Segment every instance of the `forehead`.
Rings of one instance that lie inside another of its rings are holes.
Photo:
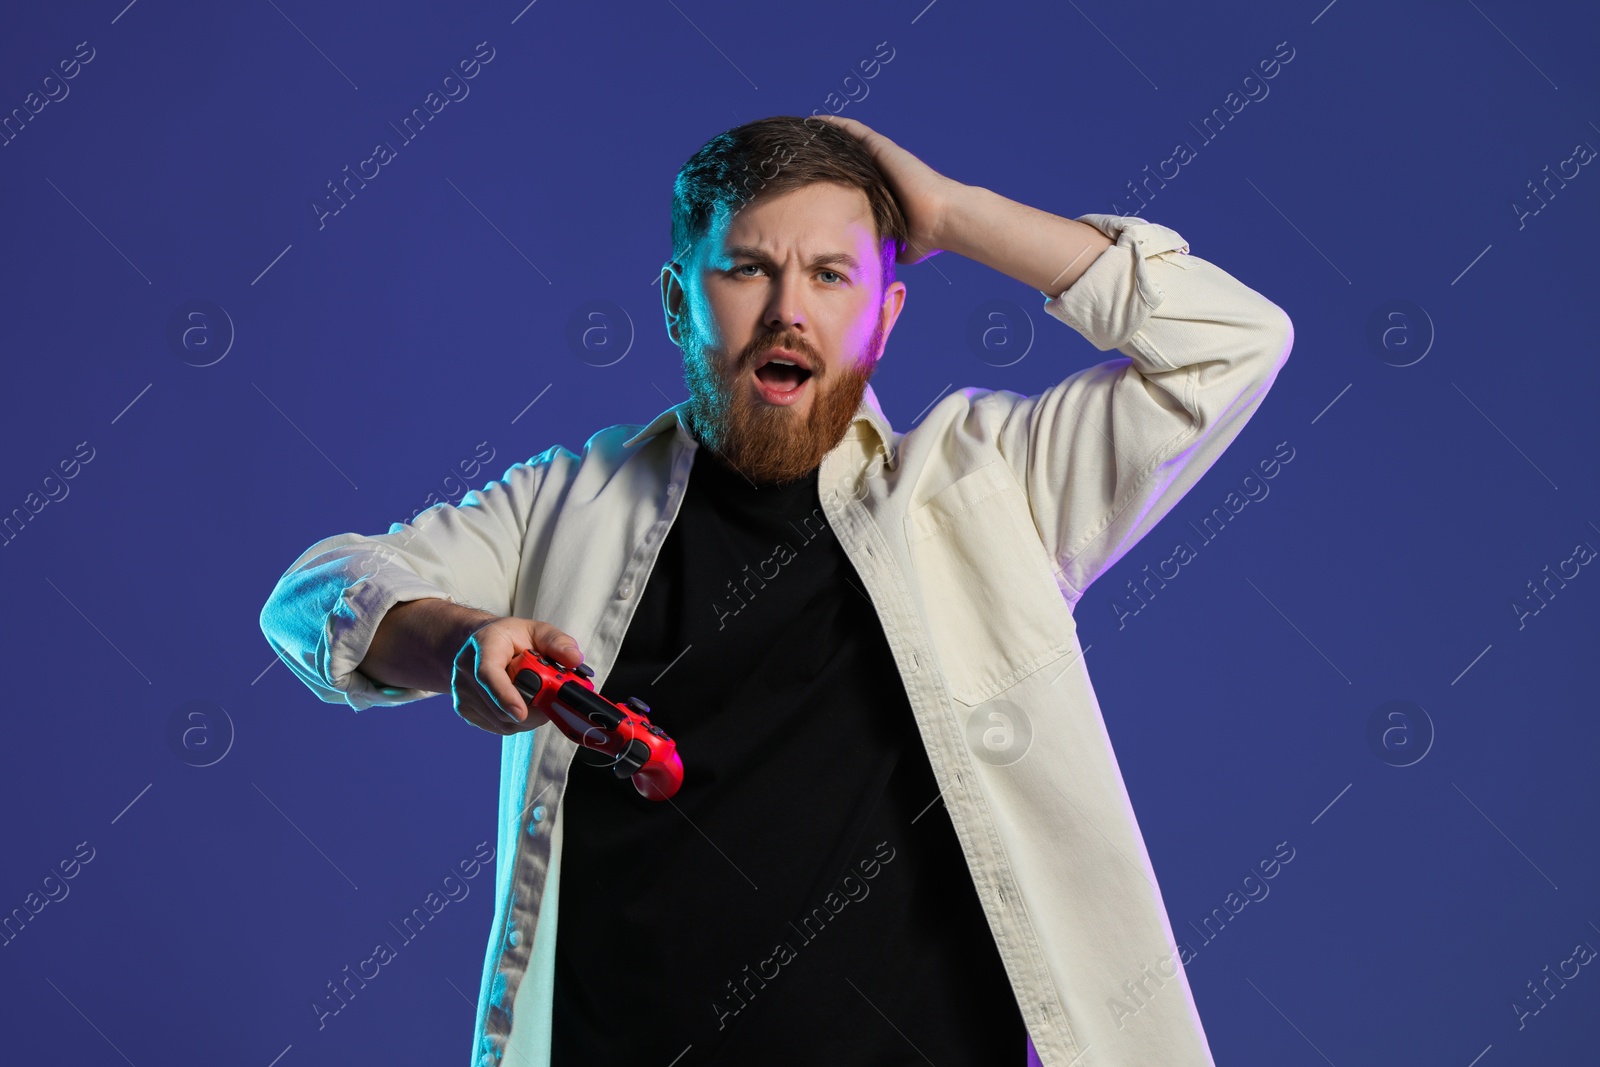
[[[816,182],[784,193],[759,197],[738,210],[726,209],[718,213],[709,227],[706,245],[717,254],[732,246],[756,246],[777,255],[815,255],[835,251],[850,251],[861,257],[872,256],[876,240],[870,204],[863,190],[833,182]]]

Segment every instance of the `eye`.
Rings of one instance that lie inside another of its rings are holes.
[[[728,273],[736,277],[750,278],[757,276],[753,274],[742,274],[746,270],[763,271],[764,269],[760,264],[749,263],[734,266]],[[836,285],[845,283],[848,279],[840,273],[832,270],[823,270],[818,272],[819,277],[823,277],[824,284]]]

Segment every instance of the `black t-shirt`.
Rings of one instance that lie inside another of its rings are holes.
[[[685,768],[684,785],[671,801],[651,802],[609,771],[581,764],[605,758],[580,749],[565,790],[552,1048],[553,1067],[612,1065],[925,1065],[931,1059],[944,1067],[1026,1063],[1026,1032],[875,611],[821,509],[816,476],[758,489],[702,446],[681,505],[603,690],[613,700],[637,695],[652,707],[651,718],[676,740]]]

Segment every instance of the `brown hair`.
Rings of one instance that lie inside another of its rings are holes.
[[[894,281],[896,259],[905,246],[908,232],[905,217],[874,160],[857,137],[830,122],[793,116],[774,116],[737,126],[710,139],[683,165],[674,180],[672,214],[673,257],[687,253],[706,233],[719,210],[737,211],[762,195],[777,195],[815,182],[830,181],[862,190],[869,202],[880,247],[882,290]]]

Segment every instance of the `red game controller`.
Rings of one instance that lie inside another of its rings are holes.
[[[573,669],[532,650],[525,650],[507,667],[515,688],[576,744],[611,757],[614,772],[618,778],[631,777],[638,792],[649,800],[663,800],[674,796],[682,782],[683,768],[674,740],[646,717],[650,707],[634,696],[618,705],[594,691],[592,669],[582,663]]]

